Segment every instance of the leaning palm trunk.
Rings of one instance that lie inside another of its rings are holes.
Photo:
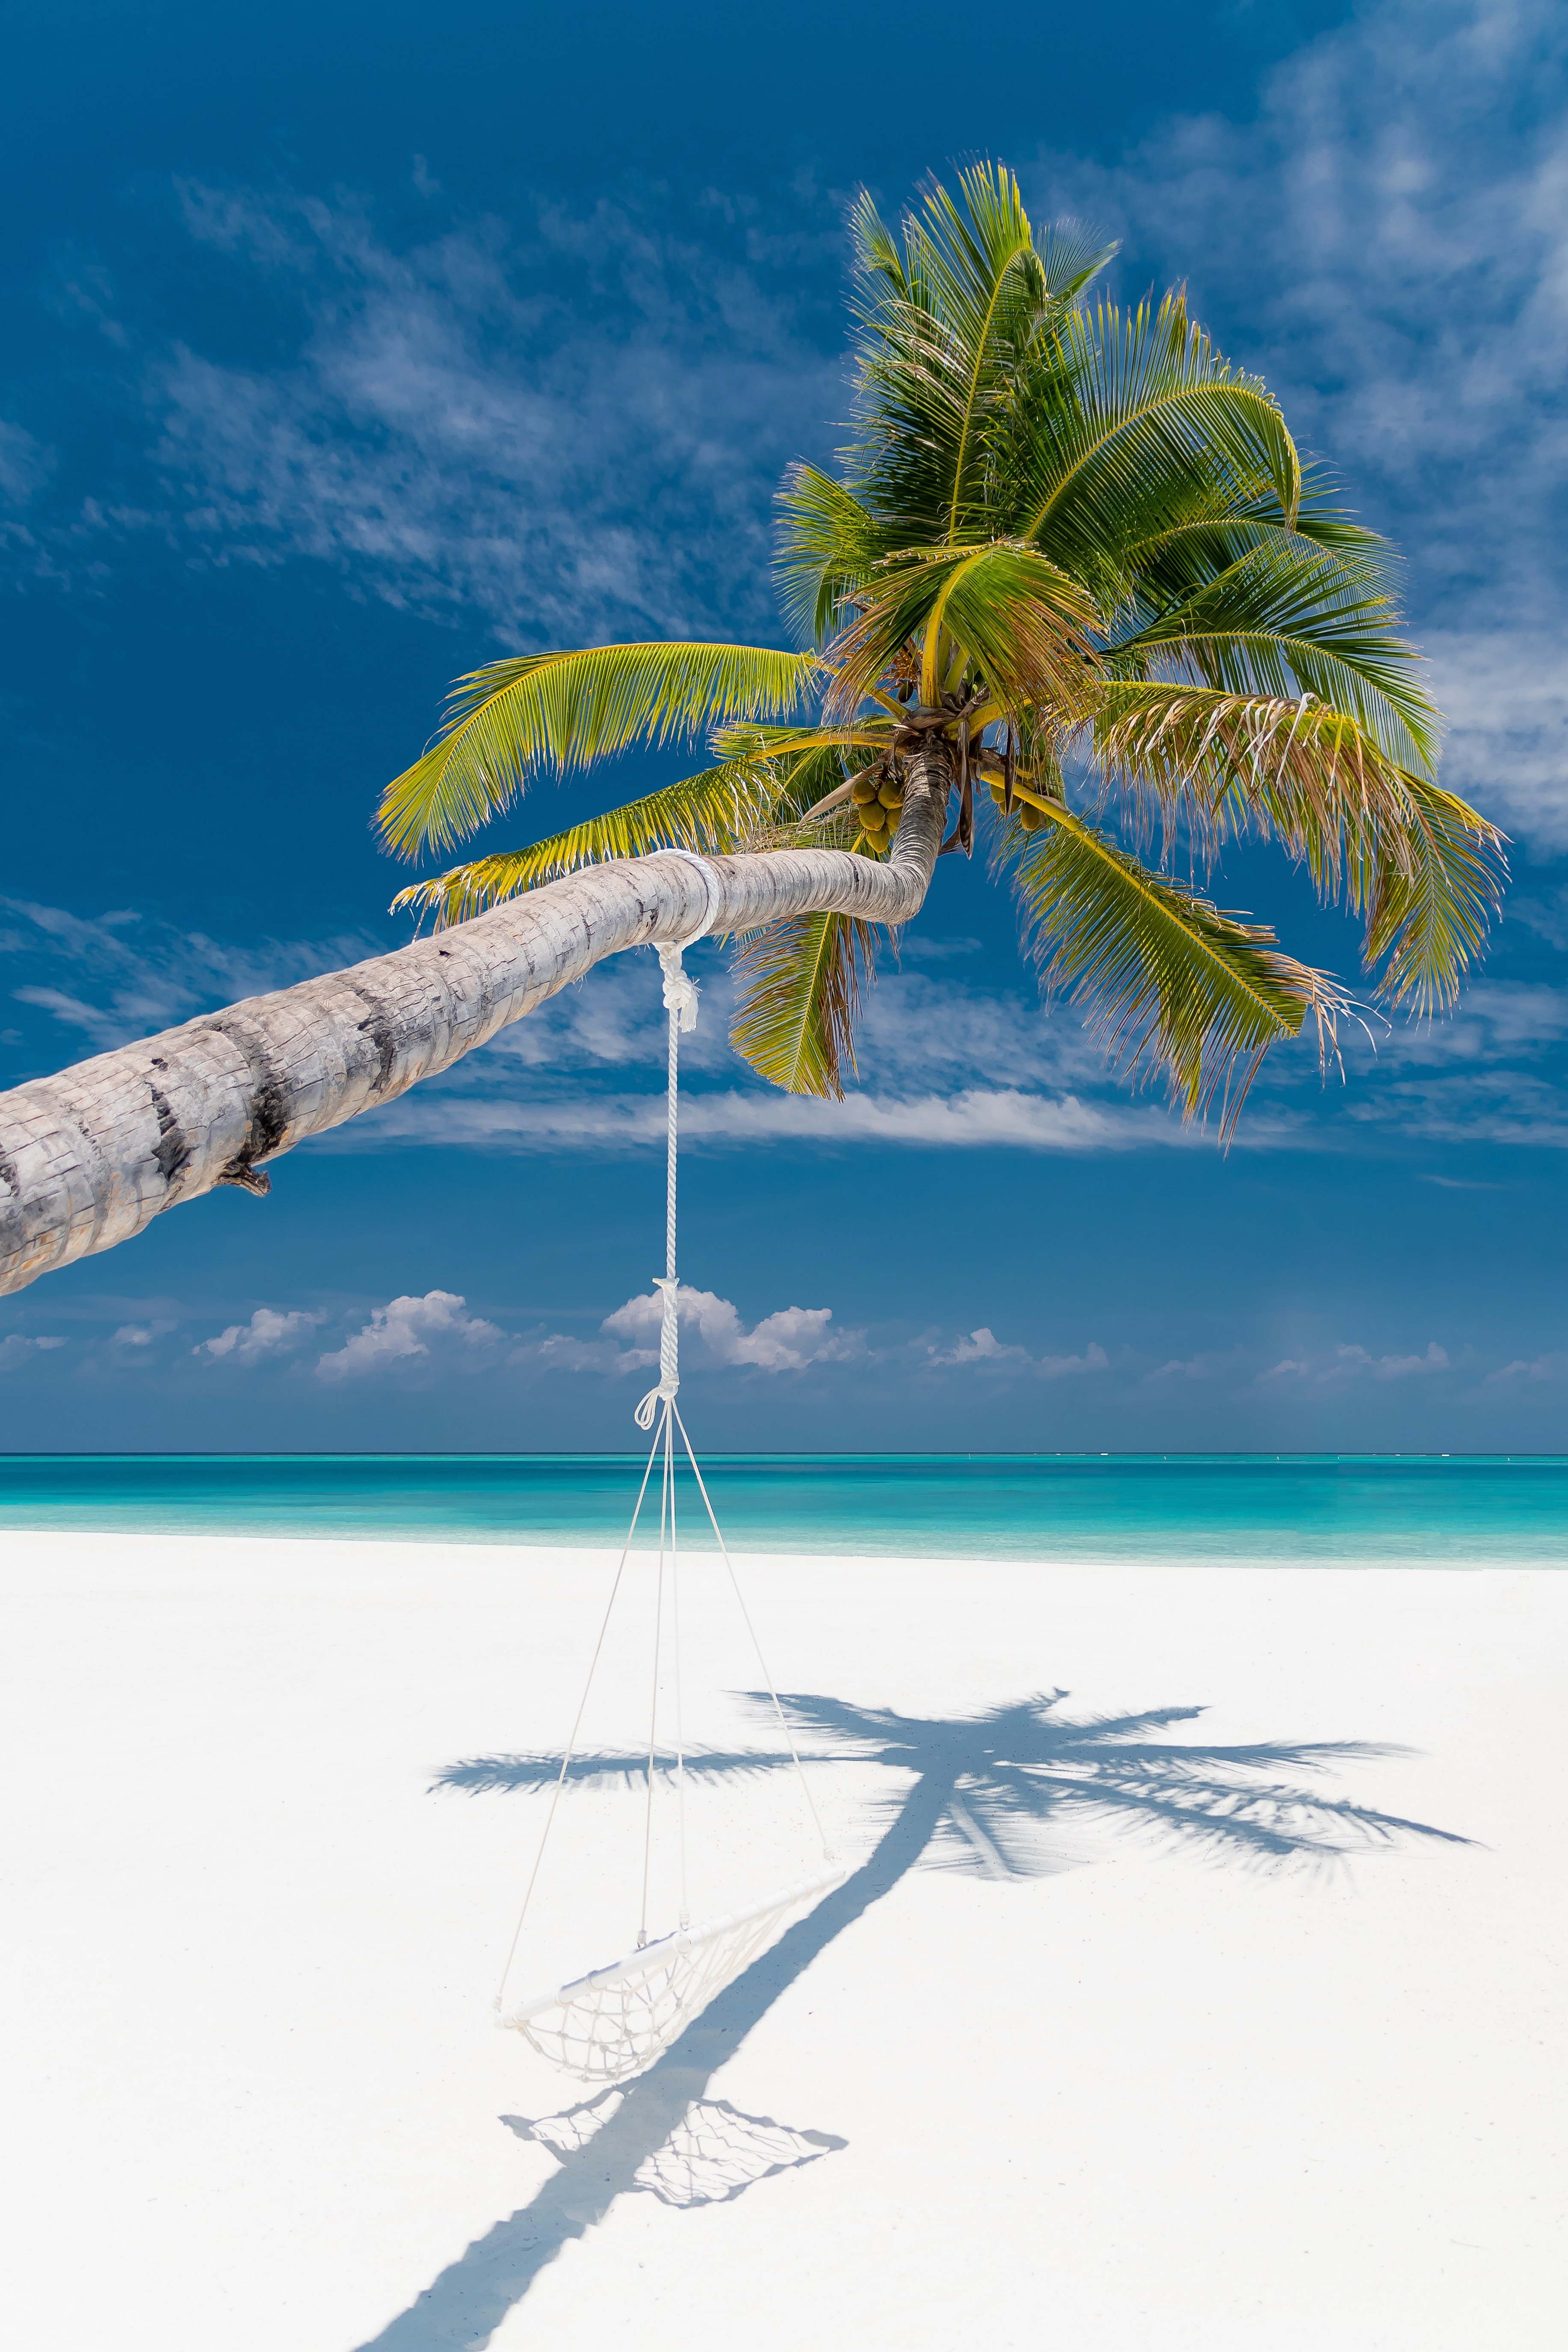
[[[260,1164],[442,1072],[609,956],[636,946],[688,939],[705,930],[736,933],[812,912],[838,912],[888,926],[903,924],[921,909],[938,853],[951,774],[947,748],[934,739],[910,761],[907,798],[893,855],[884,863],[827,847],[716,856],[707,862],[714,887],[689,857],[659,853],[574,873],[424,942],[203,1017],[0,1096],[0,1294],[19,1290],[45,1273],[135,1236],[157,1215],[225,1183],[267,1192]]]

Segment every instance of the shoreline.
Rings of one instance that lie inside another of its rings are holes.
[[[1026,1553],[805,1549],[794,1545],[762,1550],[729,1538],[731,1556],[763,1567],[829,1563],[867,1568],[984,1569],[1072,1574],[1146,1570],[1151,1573],[1331,1573],[1408,1575],[1413,1572],[1560,1575],[1568,1568],[1567,1538],[1560,1559],[1516,1554],[1434,1556],[1424,1550],[1346,1555],[1213,1552],[1205,1558],[1180,1554],[1152,1558],[1140,1553],[1031,1556]],[[316,1531],[263,1528],[220,1532],[186,1526],[101,1528],[12,1528],[0,1524],[0,1555],[9,1541],[44,1544],[258,1546],[382,1549],[391,1552],[517,1553],[543,1559],[563,1555],[613,1565],[620,1556],[620,1543],[508,1536]],[[716,1562],[721,1555],[712,1541],[681,1536],[681,1554]],[[631,1557],[657,1556],[657,1532],[631,1546]]]

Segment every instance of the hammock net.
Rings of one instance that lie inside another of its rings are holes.
[[[632,1955],[520,2006],[500,2021],[521,2032],[539,2053],[586,2083],[617,2084],[647,2065],[677,2039],[686,2024],[769,1945],[791,1917],[842,1881],[846,1873],[836,1869],[802,1882],[768,1900],[716,1921],[664,1937]]]
[[[845,1879],[823,1837],[821,1822],[676,1400],[679,1389],[679,1283],[676,1271],[676,1193],[679,1034],[695,1024],[697,994],[676,946],[659,948],[668,1032],[666,1232],[666,1273],[656,1280],[662,1300],[658,1383],[637,1407],[636,1421],[654,1439],[576,1716],[553,1791],[495,2003],[498,2024],[521,2033],[541,2055],[587,2083],[613,2085],[641,2071],[670,2045],[689,2023],[774,1939],[791,1917]],[[693,1927],[686,1914],[685,1752],[680,1711],[679,1565],[675,1481],[678,1435],[756,1655],[827,1868],[746,1907]],[[566,1783],[595,1675],[657,1463],[663,1456],[642,1873],[642,1910],[636,1948],[630,1956],[508,2009],[505,1993],[563,1790]],[[660,1644],[667,1594],[676,1644],[673,1756],[679,1832],[680,1915],[677,1930],[651,1941],[647,1932],[649,1863],[658,1743]]]

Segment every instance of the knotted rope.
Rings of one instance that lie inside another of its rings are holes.
[[[687,1896],[675,1440],[679,1433],[826,1861],[834,1861],[795,1745],[679,1408],[679,1281],[677,1270],[677,1194],[679,1035],[696,1027],[700,994],[683,966],[683,949],[711,926],[722,887],[718,874],[695,853],[675,850],[701,872],[707,895],[703,919],[682,941],[658,945],[668,1029],[667,1070],[666,1272],[654,1281],[662,1297],[658,1383],[638,1402],[634,1419],[645,1433],[658,1423],[558,1775],[493,2003],[499,2020],[525,2032],[536,2049],[593,2079],[616,2081],[641,2066],[743,1965],[789,1911],[846,1874],[837,1869],[703,1930],[691,1945],[722,1955],[697,1969],[686,1966]],[[500,2013],[557,1810],[577,1748],[586,1705],[656,1463],[663,1454],[638,1951],[648,1947],[647,1921],[665,1586],[668,1570],[674,1642],[675,1760],[679,1824],[679,1930],[656,1946],[658,1969],[670,1972],[656,1999],[645,1972],[633,1961],[585,1977],[504,2019]],[[610,2021],[605,2006],[611,1979],[631,1980],[622,2013]],[[558,2027],[538,2022],[545,2011],[560,2014]]]
[[[672,1404],[679,1391],[679,1282],[677,1271],[677,1180],[679,1107],[679,1038],[695,1028],[699,1007],[699,990],[683,967],[683,950],[710,927],[718,895],[719,878],[704,859],[689,851],[670,851],[697,867],[704,881],[707,901],[701,924],[682,941],[658,946],[668,1026],[666,1234],[666,1270],[654,1283],[662,1297],[658,1383],[643,1397],[635,1410],[636,1425],[644,1432],[650,1431],[661,1404]]]
[[[663,976],[663,1000],[668,1015],[667,1087],[666,1265],[665,1275],[655,1278],[655,1286],[662,1295],[658,1383],[641,1399],[634,1412],[637,1425],[645,1432],[650,1430],[662,1403],[672,1402],[679,1391],[679,1280],[677,1271],[677,1186],[679,1110],[679,1038],[695,1028],[698,1012],[698,989],[682,966],[682,945],[661,945],[658,950]]]

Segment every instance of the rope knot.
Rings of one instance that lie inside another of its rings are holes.
[[[669,1411],[679,1390],[679,1331],[677,1260],[677,1198],[679,1037],[695,1026],[698,1011],[698,990],[683,968],[681,943],[658,944],[658,950],[663,979],[663,1000],[668,1018],[667,1148],[666,1176],[666,1273],[655,1280],[663,1298],[659,1354],[660,1381],[639,1402],[633,1418],[643,1431],[650,1429],[661,1404]]]
[[[647,1392],[638,1403],[634,1416],[637,1426],[645,1431],[650,1429],[661,1402],[672,1402],[679,1389],[679,1281],[674,1276],[655,1277],[655,1286],[663,1295],[659,1355],[661,1374],[658,1385]]]
[[[681,944],[659,945],[658,951],[663,977],[663,1004],[681,1033],[689,1033],[695,1028],[699,1007],[699,992],[696,984],[683,969]]]

